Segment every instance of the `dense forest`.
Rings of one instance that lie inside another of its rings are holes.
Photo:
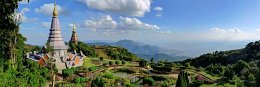
[[[256,42],[251,42],[247,44],[245,48],[236,50],[224,51],[218,51],[211,53],[204,54],[196,58],[192,59],[188,59],[184,61],[180,62],[183,64],[188,64],[197,68],[197,69],[201,69],[201,68],[205,69],[206,72],[214,76],[218,76],[222,77],[218,82],[222,83],[227,82],[233,84],[237,84],[237,86],[242,87],[246,86],[247,87],[255,87],[255,85],[259,84],[259,77],[260,73],[259,72],[259,68],[260,48],[260,41],[254,41]]]
[[[186,63],[189,62],[190,62],[191,65],[197,67],[204,67],[208,66],[212,64],[218,64],[225,65],[235,63],[240,60],[242,60],[248,62],[258,60],[260,59],[260,41],[254,41],[256,42],[251,42],[247,44],[245,48],[236,50],[224,51],[218,51],[211,53],[204,54],[196,58],[192,59],[188,59],[182,62]]]

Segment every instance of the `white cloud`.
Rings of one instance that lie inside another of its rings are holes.
[[[18,3],[20,4],[30,4],[31,2],[38,1],[36,0],[23,0]],[[27,2],[30,1],[29,3]]]
[[[84,3],[85,3],[88,7],[99,10],[107,12],[110,12],[123,15],[130,16],[135,16],[140,17],[144,16],[145,13],[150,12],[150,7],[152,6],[150,6],[152,1],[150,0],[79,0]]]
[[[238,28],[223,29],[217,28],[211,28],[211,31],[213,31],[213,34],[212,32],[208,32],[207,35],[206,33],[204,38],[206,39],[215,40],[229,40],[233,41],[236,40],[234,41],[249,40],[253,40],[260,37],[256,36],[257,35],[256,32],[244,32],[242,31]]]
[[[218,33],[226,33],[224,32],[229,33],[241,33],[242,31],[238,28],[225,29],[215,28],[211,28],[211,31]]]
[[[161,13],[157,13],[156,16],[157,17],[162,17],[162,14]]]
[[[163,8],[158,6],[153,8],[155,11],[163,11]]]
[[[160,28],[156,25],[153,25],[145,23],[141,21],[136,18],[124,17],[119,17],[119,22],[116,21],[112,19],[110,15],[105,15],[107,16],[103,16],[100,18],[92,20],[86,20],[84,24],[85,27],[94,31],[106,31],[121,30],[121,31],[128,30],[157,30]]]
[[[163,8],[158,6],[156,7],[154,7],[153,10],[157,11],[157,14],[154,16],[158,17],[162,17],[162,14]]]
[[[50,4],[45,4],[39,8],[37,8],[36,7],[35,12],[40,13],[42,13],[46,15],[52,15],[53,14],[54,4],[55,3],[48,3]],[[61,6],[60,5],[56,5],[59,15],[60,14],[64,13],[63,12],[63,10]]]
[[[51,24],[51,22],[42,22],[41,25],[43,28],[50,28]]]
[[[256,32],[260,32],[260,29],[256,29]]]
[[[39,20],[36,18],[28,18],[25,14],[29,12],[31,10],[28,8],[23,8],[20,10],[21,11],[17,13],[17,17],[18,15],[21,19],[21,22],[33,22]]]
[[[118,26],[119,29],[128,30],[157,30],[160,28],[156,25],[153,25],[145,23],[144,23],[136,18],[122,17],[120,17],[119,28]]]
[[[211,28],[211,31],[216,32],[226,32],[226,30],[218,28]]]
[[[159,33],[164,34],[171,34],[172,32],[168,30],[166,31],[158,31]]]
[[[88,28],[90,28],[92,30],[96,31],[97,29],[100,30],[106,30],[115,29],[117,25],[116,21],[113,20],[110,15],[105,15],[107,16],[104,16],[96,20],[86,20],[84,25]]]
[[[28,8],[22,8],[21,13],[25,13],[30,11],[30,9]]]
[[[229,29],[228,31],[235,33],[241,33],[242,32],[239,28],[235,28],[233,29]]]

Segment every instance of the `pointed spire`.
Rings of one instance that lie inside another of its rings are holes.
[[[55,0],[54,5],[53,16],[58,16],[58,11],[56,7],[56,0]]]
[[[73,24],[73,32],[76,32],[76,26],[77,25]]]
[[[73,29],[71,38],[70,42],[72,43],[76,43],[77,45],[78,41],[78,36],[76,32],[76,24],[74,22],[73,27]]]

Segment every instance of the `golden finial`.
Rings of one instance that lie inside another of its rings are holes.
[[[76,29],[76,26],[74,22],[73,26],[73,30],[75,33]]]
[[[58,11],[56,7],[56,0],[55,0],[54,5],[53,16],[58,16]]]

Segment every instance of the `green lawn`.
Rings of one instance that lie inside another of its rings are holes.
[[[113,61],[114,63],[119,60],[104,59],[103,61],[99,61],[101,60],[99,58],[95,58],[87,57],[85,59],[84,57],[84,62],[83,66],[86,67],[98,66],[102,66],[104,62],[105,63],[109,63],[109,61]],[[139,66],[139,63],[137,62],[132,62],[126,61],[126,64],[124,66],[132,67],[135,66]],[[120,59],[119,62],[120,60],[120,65],[122,65],[122,61]]]
[[[92,64],[92,61],[93,59],[89,57],[85,57],[87,58],[84,58],[84,62],[83,66],[85,67],[89,67],[96,66],[95,64]]]
[[[236,85],[232,85],[232,84],[227,83],[222,85],[212,84],[209,85],[205,84],[204,84],[199,87],[238,87]]]
[[[132,62],[126,61],[125,67],[126,66],[130,66],[128,67],[135,66],[139,66],[139,63],[137,62]]]
[[[99,56],[104,58],[105,59],[110,59],[110,58],[105,51],[105,49],[95,49],[95,51]]]

